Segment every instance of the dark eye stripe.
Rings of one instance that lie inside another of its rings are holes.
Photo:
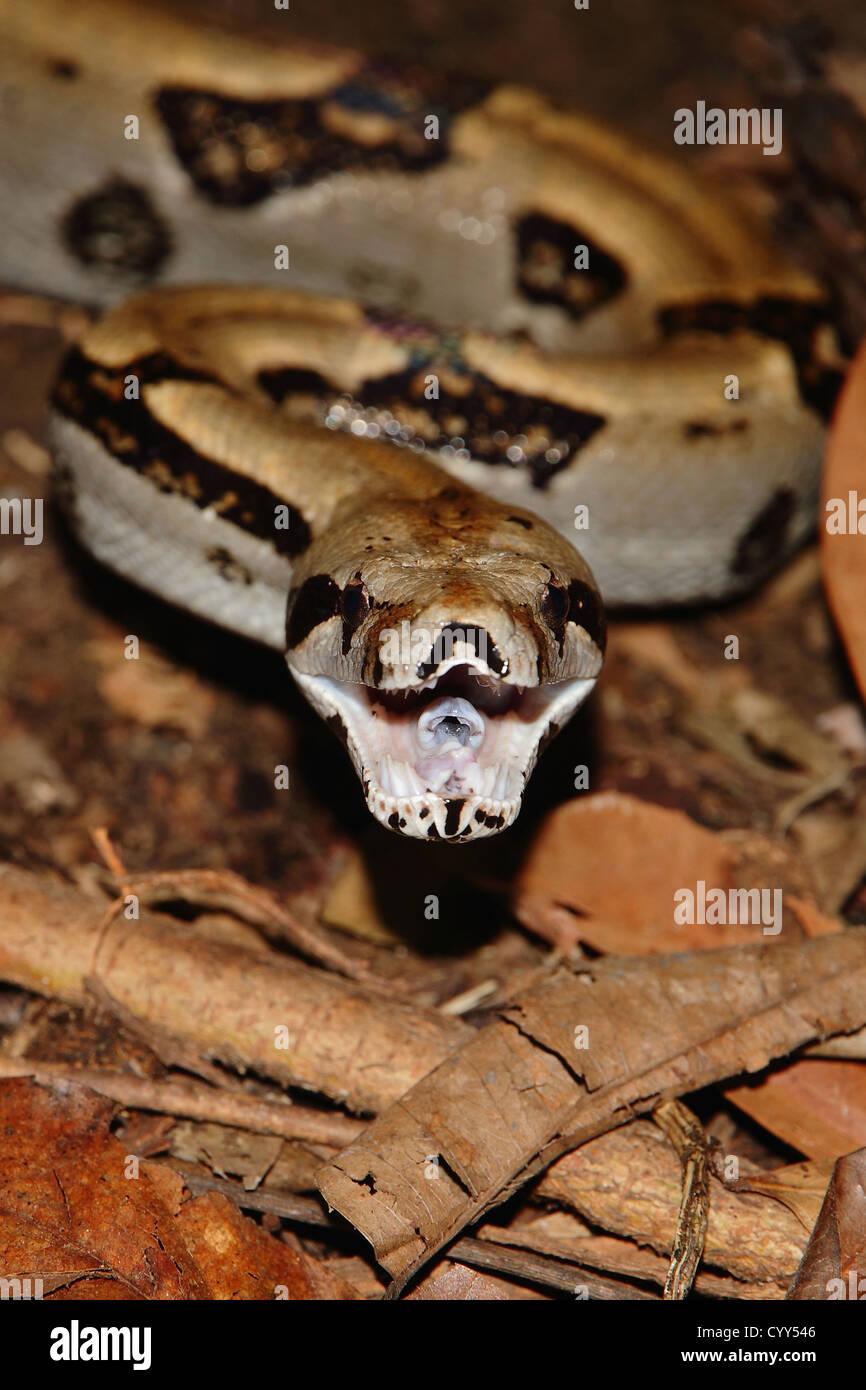
[[[288,648],[296,647],[321,623],[339,614],[341,592],[334,580],[328,575],[318,574],[307,579],[290,599],[287,615],[286,640]]]
[[[341,595],[341,610],[343,619],[342,642],[342,651],[344,655],[348,652],[352,636],[368,614],[371,606],[368,590],[362,579],[359,574],[347,584]]]

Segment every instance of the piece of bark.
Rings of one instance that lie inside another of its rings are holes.
[[[145,912],[134,922],[121,917],[100,921],[98,905],[74,889],[0,864],[0,979],[78,1005],[94,997],[146,1041],[163,1059],[217,1078],[212,1060],[325,1094],[360,1112],[375,1111],[401,1095],[473,1031],[461,1022],[366,990],[361,986],[273,951],[269,955],[202,938],[191,925]]]
[[[647,1120],[637,1120],[619,1130],[602,1135],[556,1161],[541,1178],[536,1195],[557,1202],[578,1213],[589,1224],[647,1246],[661,1256],[670,1255],[681,1188],[680,1164],[663,1135]],[[798,1263],[809,1232],[792,1212],[771,1197],[747,1196],[710,1177],[711,1198],[702,1269],[719,1269],[741,1281],[756,1284],[774,1283],[780,1297]],[[751,1167],[745,1159],[738,1160],[740,1170]]]
[[[804,1058],[755,1082],[726,1090],[726,1098],[786,1143],[812,1159],[835,1159],[866,1143],[866,1070],[860,1062]]]
[[[551,1212],[504,1228],[490,1224],[483,1226],[477,1234],[484,1241],[528,1249],[611,1275],[663,1287],[669,1271],[669,1260],[626,1239],[611,1236],[591,1234],[585,1225],[571,1213],[563,1210]],[[750,1283],[704,1270],[698,1272],[694,1287],[696,1292],[707,1297],[732,1299],[773,1300],[782,1298],[785,1285],[779,1282]]]
[[[581,1300],[622,1301],[656,1300],[658,1295],[619,1280],[604,1278],[589,1270],[537,1255],[533,1252],[509,1249],[500,1243],[463,1237],[447,1251],[448,1258],[459,1260],[477,1268],[497,1270],[521,1280],[546,1286]]]
[[[862,1148],[837,1160],[819,1216],[788,1296],[791,1300],[862,1300],[866,1295],[866,1150]]]
[[[791,945],[744,947],[658,958],[602,961],[571,970],[562,965],[517,998],[497,1018],[370,1124],[362,1136],[322,1169],[318,1184],[327,1202],[349,1219],[369,1239],[380,1262],[395,1279],[395,1294],[406,1279],[464,1227],[560,1155],[668,1096],[683,1094],[744,1071],[760,1070],[771,1060],[828,1034],[858,1028],[866,1018],[866,939],[851,931]]]

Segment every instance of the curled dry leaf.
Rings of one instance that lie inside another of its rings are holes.
[[[825,455],[819,530],[822,571],[828,598],[861,694],[866,698],[866,609],[863,598],[866,587],[866,538],[859,529],[860,523],[866,532],[866,519],[857,509],[866,492],[866,349],[864,345],[851,367],[837,407]]]
[[[513,1000],[499,1015],[368,1126],[364,1133],[321,1170],[318,1185],[329,1204],[349,1219],[372,1243],[378,1260],[400,1283],[465,1226],[561,1154],[654,1104],[660,1095],[679,1095],[741,1072],[755,1070],[822,1035],[859,1028],[866,1014],[866,939],[852,931],[805,942],[638,959],[612,959],[572,970],[562,965]]]
[[[805,1231],[811,1231],[822,1205],[835,1164],[829,1160],[799,1162],[767,1171],[746,1172],[726,1185],[729,1192],[752,1192],[772,1197],[786,1206],[800,1221]]]
[[[784,847],[758,837],[721,836],[698,825],[684,814],[611,791],[566,803],[547,817],[516,880],[514,910],[522,923],[567,951],[581,942],[608,954],[638,954],[720,946],[771,939],[764,926],[775,926],[775,889],[808,888]],[[797,899],[784,900],[780,936],[787,938],[839,930],[839,926]],[[703,890],[706,921],[677,922],[688,906],[683,889],[694,895],[696,919]],[[725,900],[720,910],[712,908],[711,890],[721,890]],[[764,889],[765,897],[748,899],[742,894]],[[747,922],[728,920],[748,916]]]
[[[866,1149],[862,1148],[838,1160],[813,1232],[788,1296],[791,1300],[862,1300],[866,1295],[866,1162]]]

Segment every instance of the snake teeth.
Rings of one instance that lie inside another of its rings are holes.
[[[402,834],[427,839],[457,840],[494,834],[509,826],[519,813],[523,791],[545,735],[565,721],[586,696],[594,681],[579,678],[542,687],[520,689],[499,683],[468,680],[462,671],[422,690],[382,691],[354,683],[293,672],[307,699],[328,721],[338,725],[365,789],[368,807],[383,825]]]

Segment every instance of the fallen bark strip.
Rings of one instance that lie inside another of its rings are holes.
[[[161,1165],[178,1174],[194,1196],[213,1191],[228,1197],[241,1209],[273,1214],[287,1221],[339,1231],[344,1230],[327,1212],[319,1200],[261,1187],[249,1191],[238,1182],[222,1178],[182,1160],[173,1158],[157,1160]]]
[[[647,1119],[639,1119],[587,1142],[554,1162],[540,1180],[533,1194],[547,1202],[552,1201],[577,1213],[592,1228],[599,1228],[635,1242],[642,1252],[650,1249],[663,1258],[670,1255],[675,1234],[677,1207],[681,1197],[681,1170],[675,1154],[659,1130]],[[820,1197],[810,1193],[811,1205],[802,1219],[791,1208],[783,1183],[793,1170],[785,1167],[768,1173],[741,1157],[739,1184],[727,1185],[711,1174],[709,1215],[702,1267],[722,1270],[741,1283],[776,1284],[779,1298],[796,1271],[827,1182],[825,1174]]]
[[[661,1292],[668,1277],[670,1261],[630,1241],[611,1236],[589,1234],[582,1221],[564,1211],[540,1214],[532,1220],[502,1228],[491,1223],[481,1226],[477,1233],[482,1241],[529,1250],[565,1261],[581,1268],[601,1271],[607,1277],[657,1285]],[[782,1299],[785,1286],[774,1283],[746,1283],[728,1276],[702,1271],[695,1278],[694,1291],[704,1296],[729,1300],[773,1301]],[[567,1229],[570,1222],[573,1228],[571,1233]]]
[[[124,1107],[218,1123],[260,1134],[276,1135],[287,1140],[304,1141],[341,1148],[356,1138],[364,1124],[345,1115],[298,1106],[285,1102],[271,1102],[234,1091],[227,1091],[187,1080],[152,1080],[125,1072],[7,1057],[0,1052],[0,1078],[31,1077],[41,1084],[50,1085],[60,1080],[71,1081],[118,1102]]]
[[[282,906],[270,892],[249,883],[233,871],[199,869],[152,872],[126,872],[118,862],[114,873],[123,894],[134,892],[147,907],[180,900],[211,909],[226,911],[255,926],[270,939],[287,944],[308,960],[363,983],[373,990],[384,991],[385,987],[370,965],[371,952],[354,943],[335,941],[325,929],[312,927]],[[105,840],[102,835],[97,841],[103,853]]]
[[[138,920],[100,916],[99,903],[70,887],[0,864],[0,980],[80,1006],[95,997],[168,1061],[209,1076],[215,1076],[214,1060],[244,1072],[251,1070],[282,1083],[320,1092],[358,1112],[373,1112],[391,1103],[473,1032],[457,1019],[368,992],[363,986],[275,952],[255,951],[205,938],[190,924],[144,912]]]
[[[866,1022],[866,938],[853,931],[788,945],[749,946],[655,958],[611,959],[571,969],[563,966],[513,1000],[510,1006],[369,1125],[362,1136],[319,1171],[321,1194],[368,1238],[380,1263],[394,1278],[391,1295],[457,1233],[564,1152],[652,1107],[663,1096],[677,1096],[742,1072],[761,1070],[768,1062],[829,1034],[857,1029]]]

